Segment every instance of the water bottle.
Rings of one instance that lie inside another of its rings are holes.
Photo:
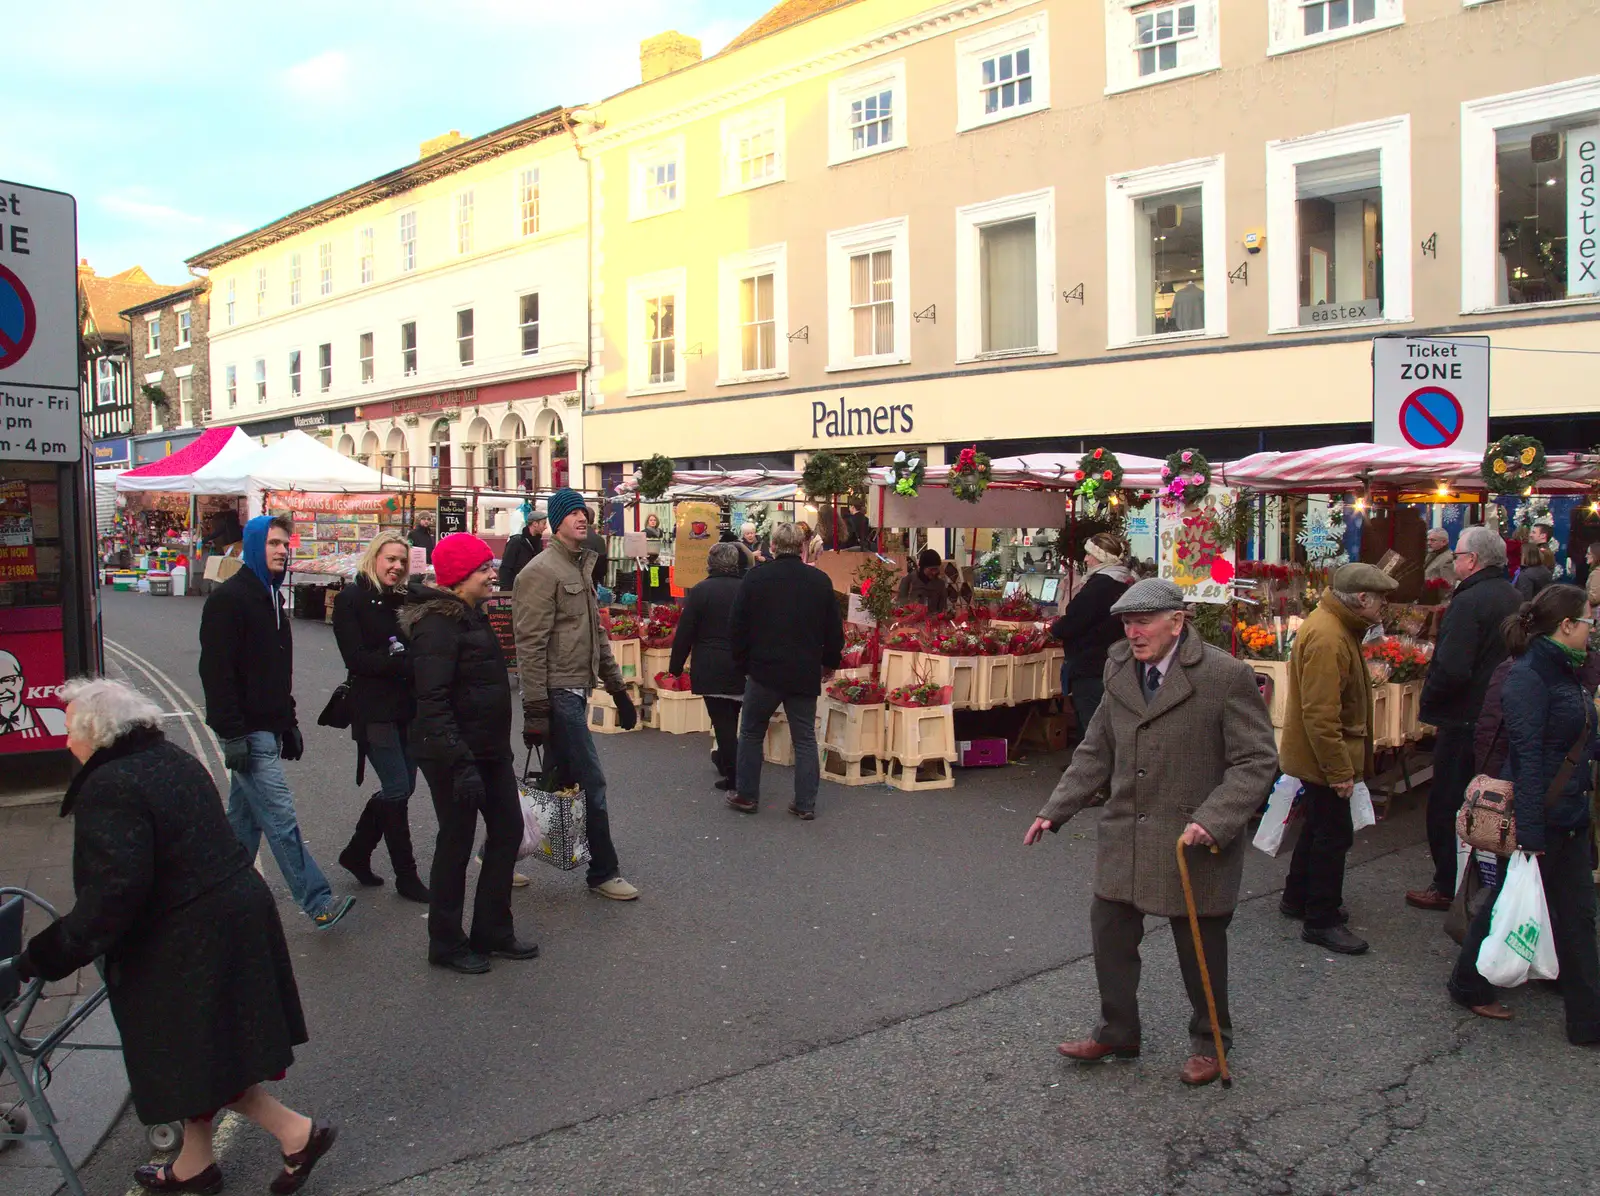
[[[394,655],[404,653],[405,649],[405,645],[395,636],[390,636],[388,642],[389,646],[388,651],[390,655]]]

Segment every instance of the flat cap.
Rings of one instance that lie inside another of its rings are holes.
[[[1374,565],[1363,563],[1348,563],[1337,568],[1331,575],[1330,584],[1334,590],[1348,594],[1361,593],[1385,594],[1395,590],[1399,582]]]
[[[1110,613],[1114,615],[1145,614],[1175,611],[1184,609],[1186,601],[1182,590],[1171,581],[1158,578],[1146,578],[1134,583],[1113,606]]]
[[[527,522],[548,522],[548,511],[545,505],[541,503],[533,507],[527,518]]]

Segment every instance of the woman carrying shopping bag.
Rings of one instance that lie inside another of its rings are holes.
[[[1501,691],[1502,720],[1509,751],[1505,772],[1513,784],[1517,848],[1536,858],[1550,923],[1543,930],[1554,942],[1569,1041],[1576,1045],[1600,1043],[1600,955],[1596,943],[1596,899],[1589,854],[1589,812],[1590,762],[1595,756],[1595,709],[1579,681],[1592,624],[1584,591],[1571,585],[1551,585],[1507,621],[1503,630],[1509,651],[1518,658],[1505,677]],[[1510,869],[1503,869],[1496,893],[1471,922],[1448,987],[1453,1000],[1480,1016],[1503,1020],[1511,1016],[1478,968],[1479,955]],[[1565,764],[1577,748],[1576,768]]]

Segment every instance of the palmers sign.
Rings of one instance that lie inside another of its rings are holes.
[[[898,435],[910,434],[914,431],[913,404],[905,404],[849,406],[844,396],[840,396],[835,406],[823,401],[812,402],[813,429],[811,434],[813,439]]]

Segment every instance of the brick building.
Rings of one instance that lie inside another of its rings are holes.
[[[96,443],[106,442],[104,455],[97,448],[96,463],[113,464],[127,460],[127,438],[140,428],[136,421],[135,396],[138,390],[133,363],[136,355],[124,309],[158,299],[175,289],[155,282],[138,265],[112,276],[98,276],[85,259],[78,268],[80,333],[83,345],[82,408],[85,426]]]
[[[209,282],[197,278],[190,283],[129,306],[120,313],[131,330],[132,343],[134,464],[163,457],[200,432],[211,416],[208,360]]]

